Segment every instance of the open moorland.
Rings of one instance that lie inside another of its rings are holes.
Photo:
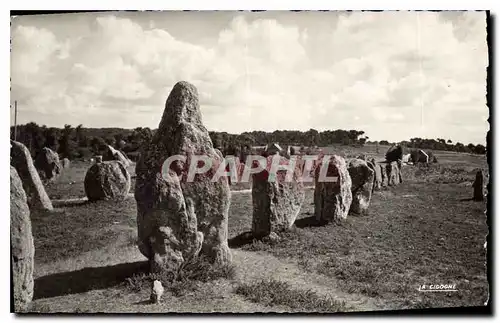
[[[134,197],[134,166],[128,167],[132,177],[132,188],[126,200],[121,202],[102,201],[90,203],[86,201],[83,181],[90,162],[73,162],[54,183],[47,185],[46,190],[54,205],[54,212],[32,212],[31,216],[35,246],[34,298],[29,311],[37,312],[316,312],[361,311],[483,305],[488,299],[485,244],[488,231],[485,202],[472,201],[472,184],[477,168],[487,169],[486,157],[461,153],[434,151],[439,162],[426,167],[403,165],[403,183],[374,192],[368,214],[363,216],[348,216],[344,223],[319,226],[312,220],[314,212],[313,187],[306,187],[306,198],[293,228],[276,242],[251,239],[252,199],[249,188],[234,184],[229,215],[229,243],[233,256],[233,265],[208,270],[203,260],[187,265],[176,279],[165,287],[165,296],[159,304],[149,303],[151,277],[147,273],[149,265],[137,248],[136,203]],[[387,147],[366,145],[362,147],[325,147],[322,151],[349,157],[364,153],[382,161]],[[421,284],[456,284],[456,292],[427,293],[418,291]]]

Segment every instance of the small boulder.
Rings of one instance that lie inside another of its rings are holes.
[[[34,246],[30,216],[30,211],[27,202],[27,198],[20,178],[15,168],[11,166],[10,169],[10,231],[12,278],[14,305],[15,312],[21,312],[26,311],[30,302],[32,301],[34,288],[33,272],[34,266]]]
[[[154,280],[152,285],[152,289],[150,299],[152,303],[156,304],[160,302],[162,297],[164,293],[164,288],[160,280]]]
[[[315,189],[314,193],[315,217],[318,222],[329,222],[342,220],[347,217],[352,201],[352,190],[351,192],[352,182],[347,167],[345,159],[341,156],[333,155],[324,167],[327,167],[326,177],[337,177],[337,181],[325,181],[321,179],[321,171],[323,164],[321,162],[315,170]]]
[[[70,160],[68,158],[64,158],[62,161],[62,166],[65,170],[66,169],[70,168]]]
[[[96,163],[89,168],[84,179],[84,184],[85,192],[89,201],[106,200],[122,200],[126,198],[131,186],[131,177],[124,165],[120,162],[116,161],[107,161],[100,163]]]
[[[11,140],[11,148],[10,152],[11,156],[11,165],[16,169],[17,173],[22,180],[23,188],[27,196],[28,204],[31,210],[53,210],[53,206],[46,192],[45,188],[35,167],[31,156],[27,147],[21,143]]]
[[[48,182],[56,180],[59,175],[60,175],[62,170],[62,166],[57,153],[56,153],[48,147],[44,147],[40,153],[36,156],[34,164],[39,173],[42,180]]]
[[[277,171],[274,178],[270,178],[270,171],[273,161],[279,162],[279,165],[289,165],[290,161],[286,158],[278,155],[273,155],[266,158],[267,168],[259,173],[252,174],[252,198],[253,210],[252,231],[254,235],[260,237],[268,235],[272,232],[277,232],[289,229],[293,224],[300,211],[305,196],[303,184],[301,178],[302,175],[298,166],[294,165],[293,175],[291,181],[287,181],[286,174],[288,170],[282,169]]]
[[[367,164],[374,172],[374,176],[373,187],[372,192],[376,190],[380,190],[381,189],[382,181],[382,175],[381,170],[379,166],[375,161],[373,158],[372,160],[367,162]]]

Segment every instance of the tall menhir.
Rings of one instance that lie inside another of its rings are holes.
[[[142,254],[149,258],[152,272],[176,269],[187,260],[201,252],[214,262],[223,263],[231,263],[231,254],[227,242],[228,213],[230,204],[230,188],[226,177],[221,177],[217,182],[210,182],[212,173],[197,174],[194,181],[187,182],[188,163],[193,155],[204,155],[217,162],[222,162],[222,158],[217,153],[202,120],[196,87],[189,83],[181,81],[174,86],[167,100],[164,112],[158,129],[151,141],[145,148],[136,166],[136,179],[135,198],[137,202],[137,217],[139,248]],[[168,170],[162,170],[162,165],[167,158],[174,155],[181,155],[187,157],[186,164],[176,164]]]

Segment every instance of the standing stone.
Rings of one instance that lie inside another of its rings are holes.
[[[131,166],[130,165],[130,160],[126,157],[125,157],[123,153],[118,150],[114,149],[112,146],[108,145],[105,153],[102,157],[103,162],[104,161],[119,161],[123,163],[125,167]]]
[[[122,200],[126,198],[131,186],[131,177],[124,165],[118,161],[108,161],[94,164],[87,171],[84,181],[84,186],[86,195],[89,201],[106,200]]]
[[[302,174],[298,165],[294,165],[293,175],[291,181],[287,181],[286,174],[288,170],[282,169],[277,171],[273,179],[269,179],[273,174],[269,173],[272,165],[273,159],[278,160],[280,165],[288,165],[290,162],[287,158],[277,155],[266,157],[267,168],[259,173],[252,175],[252,198],[253,210],[252,231],[255,237],[262,237],[270,235],[273,232],[283,231],[289,229],[293,224],[300,211],[305,196],[303,184],[301,178]]]
[[[315,215],[317,221],[322,222],[327,222],[343,220],[347,217],[352,201],[352,194],[351,190],[352,184],[351,178],[348,171],[345,159],[334,154],[330,159],[327,165],[327,177],[338,177],[337,181],[331,182],[326,182],[321,180],[320,175],[322,164],[318,165],[315,170],[315,189],[314,193]]]
[[[380,172],[381,178],[381,187],[385,187],[388,186],[387,166],[387,163],[383,162],[385,163],[377,163],[376,165]]]
[[[197,255],[200,251],[213,261],[220,263],[230,263],[232,258],[227,241],[228,214],[230,203],[230,189],[226,175],[219,177],[217,181],[210,181],[223,160],[214,148],[208,132],[202,122],[197,89],[187,82],[178,82],[169,95],[160,124],[150,143],[146,146],[136,166],[136,178],[135,197],[137,204],[137,217],[139,248],[142,254],[150,259],[152,272],[167,269],[176,269],[185,261]],[[190,162],[194,155],[203,155],[211,159],[214,167],[203,174],[197,174],[192,182],[187,180],[187,174]],[[181,155],[187,158],[185,162],[178,161],[171,164],[169,168],[164,169],[163,164],[168,157]]]
[[[391,162],[401,160],[403,159],[403,147],[399,145],[394,145],[390,147],[386,153],[385,157],[387,162]]]
[[[380,190],[382,183],[382,175],[381,170],[379,166],[375,161],[373,158],[372,160],[367,162],[367,164],[374,172],[374,176],[373,187],[372,192],[376,190]]]
[[[10,166],[10,198],[11,252],[12,280],[15,312],[19,312],[26,311],[29,304],[32,300],[33,296],[34,282],[33,278],[34,258],[34,245],[30,217],[30,213],[25,192],[21,180],[14,167]]]
[[[372,194],[375,190],[379,190],[380,189],[380,185],[381,177],[380,171],[377,166],[375,166],[370,160],[366,162],[366,163],[370,168],[373,172],[373,177]],[[378,173],[378,177],[377,179],[377,175]]]
[[[11,140],[11,164],[16,170],[22,181],[23,187],[27,197],[28,204],[31,210],[54,210],[51,201],[48,196],[38,173],[35,167],[31,156],[27,147],[21,143]]]
[[[70,166],[70,160],[68,158],[64,158],[62,161],[62,166],[64,169],[68,169]]]
[[[39,172],[41,179],[48,182],[53,181],[61,174],[62,166],[58,154],[49,148],[45,146],[40,153],[36,156],[34,164]]]
[[[473,200],[476,201],[482,201],[484,200],[485,190],[485,178],[482,170],[477,170],[475,180],[473,184]]]
[[[353,198],[350,209],[351,213],[362,215],[367,213],[367,210],[369,206],[373,189],[374,179],[375,176],[374,171],[364,160],[358,159],[353,159],[349,161],[348,170],[352,183],[351,189]]]
[[[399,184],[401,180],[399,168],[397,162],[391,162],[386,164],[387,178],[387,179],[388,186],[395,186]]]

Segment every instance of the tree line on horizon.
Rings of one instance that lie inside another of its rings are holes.
[[[125,152],[130,157],[137,155],[142,147],[151,140],[156,130],[152,130],[147,127],[138,127],[134,129],[112,128],[85,128],[81,124],[75,127],[68,124],[61,128],[41,126],[33,122],[17,126],[17,133],[14,137],[14,127],[11,125],[10,137],[26,145],[34,158],[43,148],[47,147],[59,153],[62,158],[76,159],[87,158],[105,153],[106,145],[110,145]],[[307,131],[287,130],[277,130],[273,132],[255,131],[238,134],[232,134],[225,132],[210,131],[209,134],[215,147],[220,149],[224,155],[233,154],[245,147],[260,146],[273,143],[303,147],[323,147],[335,145],[342,145],[360,147],[366,144],[393,145],[394,143],[384,140],[370,142],[364,131],[352,130],[335,130],[319,131],[312,129]],[[400,142],[404,147],[411,148],[451,151],[478,154],[486,154],[486,147],[480,144],[475,145],[471,143],[467,145],[439,138],[433,139],[411,138],[410,140]]]

